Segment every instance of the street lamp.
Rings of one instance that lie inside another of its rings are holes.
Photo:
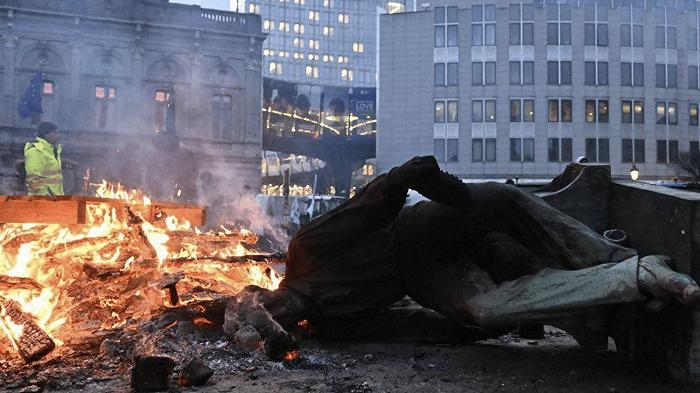
[[[633,181],[637,181],[639,177],[639,170],[634,163],[630,171],[630,176]]]

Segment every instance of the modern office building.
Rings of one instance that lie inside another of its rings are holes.
[[[249,0],[246,5],[248,12],[262,15],[263,31],[269,35],[263,46],[265,76],[280,80],[299,83],[305,81],[312,84],[354,87],[374,87],[376,71],[376,34],[378,7],[382,3],[377,0]]]
[[[590,161],[610,163],[614,177],[628,176],[634,165],[645,179],[677,176],[675,165],[682,151],[698,150],[700,130],[698,118],[700,53],[699,49],[700,13],[695,0],[628,0],[519,2],[512,0],[473,2],[434,0],[427,4],[422,2],[418,11],[381,16],[377,160],[379,173],[415,155],[434,154],[444,168],[463,177],[499,178],[517,176],[549,178],[561,172],[564,166],[581,155]]]

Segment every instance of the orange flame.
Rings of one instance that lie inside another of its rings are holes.
[[[255,235],[246,231],[203,232],[172,216],[159,223],[144,222],[136,227],[108,204],[88,204],[86,226],[64,226],[56,224],[5,224],[0,227],[0,276],[23,278],[36,283],[36,288],[11,287],[0,292],[0,307],[3,299],[16,301],[24,311],[34,317],[38,325],[60,345],[73,329],[60,329],[67,324],[100,321],[103,328],[123,326],[128,321],[149,317],[163,302],[162,290],[155,285],[137,284],[142,280],[155,280],[166,274],[182,274],[184,278],[177,284],[178,292],[187,296],[180,299],[183,304],[196,300],[207,299],[210,293],[236,293],[246,285],[253,284],[270,289],[276,289],[282,278],[273,270],[264,264],[233,265],[211,259],[245,255],[253,251],[248,248],[256,239]],[[152,199],[137,190],[127,190],[122,186],[104,181],[97,185],[97,197],[125,200],[130,206],[149,205]],[[4,315],[4,308],[0,308],[0,331],[16,346],[15,340],[21,335],[22,329]],[[107,280],[95,282],[85,277],[90,274],[109,274]],[[198,261],[193,264],[179,264],[172,261],[185,258]],[[142,244],[133,239],[142,239]]]

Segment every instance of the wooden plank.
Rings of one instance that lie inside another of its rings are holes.
[[[79,204],[78,200],[57,200],[41,199],[27,200],[8,199],[0,201],[0,223],[54,223],[66,225],[79,224],[81,216]]]
[[[66,225],[79,224],[86,224],[87,215],[86,210],[88,205],[101,204],[106,204],[116,207],[128,205],[132,212],[138,213],[148,221],[158,221],[158,213],[175,216],[181,221],[188,220],[193,226],[201,226],[206,224],[206,208],[193,205],[185,205],[168,202],[154,201],[152,205],[131,205],[122,200],[103,198],[79,196],[63,196],[55,197],[33,196],[0,196],[0,223],[54,223]]]
[[[202,226],[206,224],[206,208],[195,206],[180,205],[172,206],[174,205],[163,206],[156,202],[154,205],[154,216],[161,212],[167,216],[176,216],[180,221],[187,220],[194,226]]]

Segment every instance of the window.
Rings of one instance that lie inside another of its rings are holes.
[[[630,86],[639,87],[644,86],[644,63],[637,63],[621,62],[621,86]]]
[[[605,138],[587,138],[585,141],[585,157],[589,159],[590,162],[609,162],[609,139]]]
[[[435,82],[434,80],[435,86],[458,86],[458,63],[435,63],[434,68]]]
[[[437,86],[445,86],[446,70],[446,64],[444,63],[435,63],[434,66],[434,85]]]
[[[442,100],[434,101],[434,111],[435,115],[434,122],[437,123],[458,123],[458,101],[454,100],[450,100],[446,101]]]
[[[692,28],[688,28],[687,33],[688,46],[688,50],[698,50],[698,29]]]
[[[585,119],[587,123],[607,123],[609,119],[609,109],[608,100],[585,100]]]
[[[339,23],[348,24],[349,22],[349,14],[341,13],[339,13],[338,17],[338,21]]]
[[[48,80],[44,80],[43,82],[42,93],[43,96],[53,96],[55,91],[55,86],[53,81]]]
[[[547,45],[571,45],[571,6],[567,4],[547,4]]]
[[[472,30],[472,46],[492,46],[496,44],[495,5],[472,5],[472,22],[471,26]]]
[[[319,21],[320,19],[320,12],[317,10],[310,10],[308,15],[308,19],[312,21]]]
[[[643,47],[643,24],[627,23],[622,23],[621,26],[621,47]]]
[[[603,86],[608,85],[608,62],[590,62],[586,61],[585,64],[585,85],[593,85],[591,86],[599,85]]]
[[[571,85],[571,61],[547,61],[547,80],[549,85]]]
[[[642,139],[622,139],[622,162],[639,163],[645,163],[645,141]]]
[[[548,138],[548,162],[572,162],[572,138]]]
[[[305,30],[304,24],[302,23],[295,23],[293,26],[293,31],[296,33],[300,34],[304,34]]]
[[[341,80],[346,81],[353,81],[354,77],[353,76],[353,70],[348,68],[342,68],[341,71]]]
[[[496,138],[479,138],[477,139],[472,139],[472,162],[496,162]]]
[[[249,3],[248,7],[248,11],[249,13],[258,14],[258,16],[261,12],[261,8],[259,4],[251,3]]]
[[[534,138],[510,138],[510,160],[516,162],[534,162]]]
[[[534,122],[534,99],[510,99],[510,122]]]
[[[657,163],[670,164],[678,162],[679,153],[678,148],[678,140],[657,140]]]
[[[330,26],[327,25],[322,28],[322,34],[325,36],[333,36],[334,34],[334,28],[331,26]]]
[[[689,106],[689,125],[692,126],[698,126],[699,124],[698,111],[699,111],[697,103],[690,103]]]
[[[355,42],[352,44],[352,48],[353,52],[358,53],[363,53],[364,51],[364,43],[360,42]]]
[[[472,62],[472,85],[494,85],[496,82],[496,62]]]
[[[608,19],[607,6],[596,3],[584,4],[584,44],[588,46],[608,46]]]
[[[448,7],[435,7],[434,10],[435,47],[454,47],[458,46],[458,29],[457,6],[450,6]]]
[[[212,127],[213,137],[217,139],[232,139],[233,123],[233,115],[232,96],[228,95],[216,94],[212,96]]]
[[[621,107],[621,122],[628,124],[644,124],[644,106],[643,101],[639,100],[623,100]]]
[[[548,99],[548,122],[572,122],[572,99]]]
[[[458,63],[447,63],[447,86],[457,86],[458,84]],[[495,81],[495,77],[494,75],[494,79]]]
[[[97,107],[97,127],[102,128],[106,127],[108,122],[109,114],[112,110],[110,108],[116,98],[116,88],[102,85],[97,85],[95,88],[95,96]]]
[[[319,70],[318,66],[307,65],[305,68],[305,73],[307,77],[313,78],[315,79],[319,77]]]
[[[271,61],[269,64],[269,72],[270,74],[274,74],[281,75],[282,73],[282,64],[277,62]]]
[[[175,118],[175,106],[173,100],[173,96],[168,90],[156,90],[154,95],[155,107],[155,133],[168,132],[174,132]]]
[[[290,30],[290,25],[288,22],[282,21],[278,23],[278,30],[281,31],[289,32]],[[274,22],[271,22],[271,29],[274,29]]]
[[[476,100],[472,100],[472,122],[496,122],[496,100],[487,99],[487,100],[478,99]]]
[[[533,8],[533,4],[510,4],[510,23],[509,27],[510,45],[534,45],[534,37]]]
[[[677,45],[676,34],[676,27],[671,25],[671,21],[668,14],[668,12],[665,8],[663,14],[659,13],[656,17],[662,17],[656,22],[658,23],[655,28],[655,47],[657,48],[676,49]]]
[[[698,89],[699,84],[698,81],[699,80],[698,67],[696,66],[689,66],[688,69],[688,88],[691,89]]]
[[[656,64],[656,88],[677,88],[677,66],[672,64]]]
[[[534,84],[534,62],[530,61],[511,61],[509,65],[510,85],[530,85]]]
[[[657,125],[674,125],[678,124],[678,106],[676,102],[656,102],[657,118]]]
[[[434,139],[434,156],[438,162],[458,162],[458,139],[451,138],[449,139]]]

